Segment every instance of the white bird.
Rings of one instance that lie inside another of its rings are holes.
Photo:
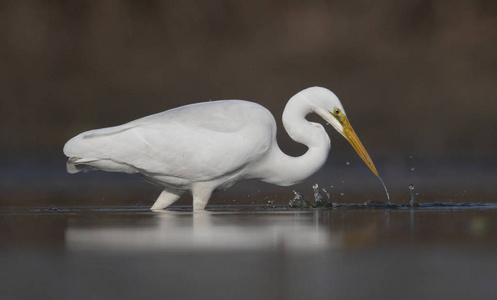
[[[288,186],[303,181],[322,167],[330,151],[330,140],[322,124],[307,121],[305,117],[311,113],[316,113],[347,139],[373,173],[380,178],[370,157],[352,128],[341,103],[334,93],[322,87],[310,87],[296,94],[287,103],[282,118],[284,128],[293,140],[309,148],[303,156],[293,157],[282,152],[276,141],[276,122],[271,113],[261,105],[243,100],[221,100],[187,105],[141,118],[122,125],[84,132],[69,140],[64,147],[64,154],[69,157],[67,169],[70,174],[87,169],[97,169],[113,172],[139,173],[151,181],[162,185],[164,189],[151,209],[156,210],[163,209],[176,202],[185,191],[192,191],[194,210],[201,210],[205,208],[213,191],[228,188],[237,182],[248,179],[256,179],[282,186]]]

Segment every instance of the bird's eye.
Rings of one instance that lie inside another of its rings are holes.
[[[334,113],[338,115],[339,113],[340,115],[340,111],[337,107],[334,112]]]

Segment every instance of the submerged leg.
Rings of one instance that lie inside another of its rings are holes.
[[[161,210],[169,206],[175,202],[179,199],[182,193],[180,192],[172,192],[165,189],[164,189],[155,202],[151,208],[151,210]]]
[[[215,187],[212,183],[204,182],[202,183],[197,183],[192,187],[193,205],[193,210],[204,210],[209,200],[211,195],[215,188]]]

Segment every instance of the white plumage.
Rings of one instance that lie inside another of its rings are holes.
[[[64,154],[69,157],[67,168],[71,174],[84,169],[91,168],[114,172],[139,173],[152,181],[164,186],[164,190],[151,209],[163,209],[176,201],[184,191],[192,191],[194,209],[204,209],[213,191],[217,189],[225,189],[239,181],[253,178],[284,186],[293,184],[303,180],[318,170],[325,163],[330,147],[330,140],[322,125],[306,121],[305,116],[310,113],[317,113],[348,139],[372,171],[377,175],[374,165],[352,130],[339,99],[330,91],[324,88],[314,87],[302,91],[290,99],[283,114],[283,124],[291,138],[309,147],[308,151],[300,157],[292,157],[285,154],[279,149],[276,140],[276,123],[271,113],[261,105],[243,100],[223,100],[187,105],[149,116],[118,126],[88,131],[80,134],[68,141],[64,147]]]

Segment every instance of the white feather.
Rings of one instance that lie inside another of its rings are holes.
[[[220,188],[226,188],[238,181],[253,178],[280,185],[291,185],[308,177],[318,170],[325,162],[330,148],[330,140],[322,125],[306,121],[305,116],[310,113],[316,113],[342,133],[343,127],[329,114],[336,108],[343,110],[341,103],[331,91],[323,88],[313,87],[302,91],[290,99],[283,113],[283,124],[291,138],[309,147],[305,154],[299,157],[291,157],[282,152],[276,143],[276,123],[270,112],[259,104],[240,100],[224,100],[188,105],[149,116],[118,126],[88,131],[80,134],[68,141],[64,147],[64,154],[69,157],[67,168],[70,173],[88,169],[98,169],[114,172],[140,173],[150,180],[164,186],[164,190],[151,209],[163,209],[177,200],[184,191],[192,191],[194,209],[204,209],[213,191]]]

